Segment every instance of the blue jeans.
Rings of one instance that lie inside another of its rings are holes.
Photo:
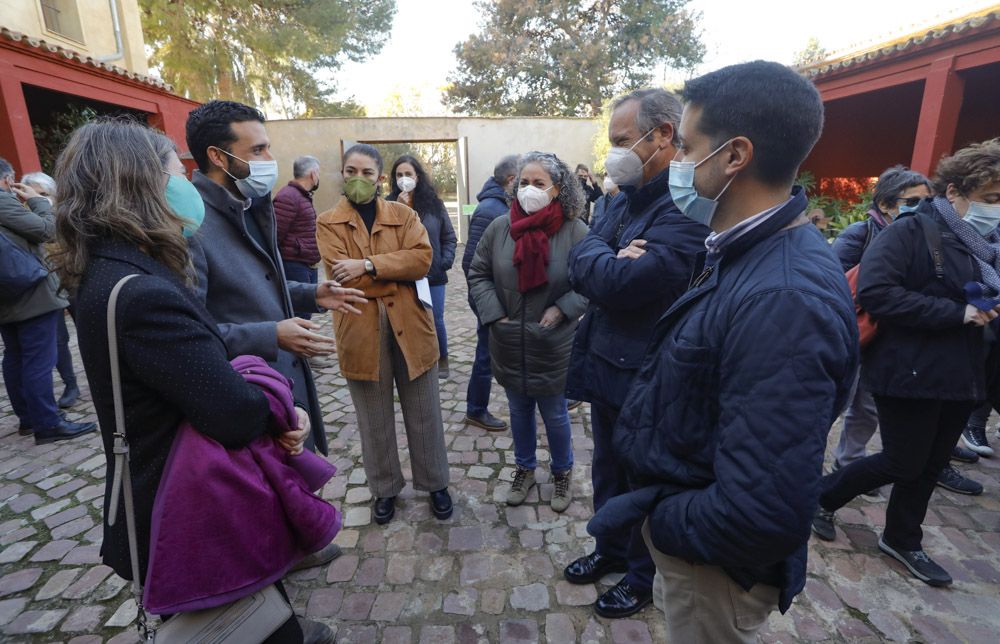
[[[571,470],[573,465],[573,456],[570,423],[565,396],[561,394],[551,396],[534,398],[505,387],[509,406],[516,464],[520,467],[533,470],[537,467],[536,452],[537,444],[536,407],[543,417],[551,455],[551,471],[556,474]]]
[[[467,416],[481,416],[487,412],[492,383],[492,374],[489,350],[489,328],[477,323],[477,341],[474,361],[469,380],[467,391]]]
[[[594,444],[592,468],[593,498],[595,514],[611,498],[631,491],[626,470],[618,459],[614,449],[612,435],[619,413],[614,408],[592,401],[591,406],[592,431]],[[628,569],[625,579],[636,590],[648,591],[652,588],[655,571],[654,563],[642,535],[641,524],[619,530],[614,536],[597,537],[595,550],[598,554],[613,559],[627,561]]]
[[[446,291],[446,284],[429,287],[433,306],[433,313],[435,326],[439,348],[439,357],[447,359],[448,353],[447,333],[444,318],[445,301]]]
[[[57,319],[57,370],[65,387],[70,388],[77,386],[71,351],[69,347],[69,342],[70,338],[65,318],[65,312],[61,312]]]
[[[64,310],[60,309],[24,321],[0,325],[0,331],[4,344],[2,367],[5,383],[13,409],[22,426],[33,429],[47,429],[57,426],[61,421],[54,395],[52,372],[57,362],[57,326],[59,316],[64,315]]]
[[[302,262],[287,261],[283,263],[286,280],[312,284],[318,283],[318,270]],[[311,313],[298,311],[294,311],[296,316],[305,319],[311,319]]]

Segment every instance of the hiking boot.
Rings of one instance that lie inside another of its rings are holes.
[[[967,448],[982,456],[988,457],[994,455],[994,450],[989,445],[987,440],[985,427],[977,427],[967,426],[963,432],[962,437],[962,441]]]
[[[939,486],[955,493],[974,496],[982,494],[984,490],[983,486],[979,483],[969,478],[964,476],[953,466],[948,465],[939,473],[936,483]]]
[[[827,541],[833,541],[836,537],[836,532],[834,524],[834,512],[825,510],[821,506],[818,507],[812,523],[812,531],[821,539]]]
[[[889,546],[885,543],[884,538],[880,538],[878,544],[880,550],[899,561],[909,570],[914,577],[932,586],[946,586],[952,584],[952,578],[944,569],[934,562],[929,557],[922,549],[913,551],[898,550]]]
[[[956,461],[967,463],[976,463],[980,458],[979,454],[959,444],[954,447],[951,453],[950,459]]]
[[[535,477],[535,473],[533,469],[528,469],[517,466],[514,473],[512,486],[507,496],[507,505],[512,506],[517,506],[522,504],[525,500],[531,488],[536,484]]]
[[[449,362],[448,357],[442,357],[439,359],[438,366],[439,370],[438,375],[439,379],[443,380],[449,378],[450,374]]]
[[[565,511],[569,506],[573,498],[572,487],[571,469],[561,473],[553,473],[554,485],[554,491],[550,504],[553,511],[561,513]]]
[[[471,425],[479,427],[486,430],[495,432],[500,431],[505,431],[508,427],[507,422],[494,416],[488,411],[478,415],[467,414],[465,418],[465,423]]]

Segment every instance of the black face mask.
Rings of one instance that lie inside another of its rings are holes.
[[[319,182],[317,181],[315,185],[313,186],[311,190],[309,190],[310,194],[312,194],[316,192],[318,190],[319,186]]]

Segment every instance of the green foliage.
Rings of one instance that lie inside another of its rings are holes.
[[[339,110],[357,111],[348,104],[332,103],[329,98],[335,88],[317,79],[317,71],[338,69],[346,60],[362,61],[380,51],[389,34],[396,8],[394,0],[324,0],[219,2],[215,0],[139,0],[145,37],[151,52],[151,62],[177,91],[196,100],[227,99],[260,105],[275,99],[286,100],[303,107],[306,114],[343,115]]]
[[[99,116],[97,111],[88,106],[82,106],[72,102],[66,104],[60,111],[50,117],[49,122],[45,125],[33,125],[32,130],[43,171],[50,175],[54,174],[55,162],[74,131],[79,127]]]
[[[486,115],[600,116],[603,105],[614,95],[650,84],[655,67],[663,65],[689,70],[702,60],[705,49],[696,30],[697,15],[686,8],[689,0],[496,0],[492,2],[480,0],[476,3],[484,18],[481,31],[456,47],[457,68],[449,77],[450,84],[444,100],[458,112]]]
[[[835,238],[850,224],[867,219],[868,208],[872,200],[872,193],[870,189],[858,193],[855,197],[847,199],[837,199],[821,193],[817,189],[817,183],[813,174],[808,171],[802,171],[796,179],[796,183],[804,188],[808,197],[808,204],[807,211],[818,209],[822,210],[829,221],[825,232],[828,237]]]

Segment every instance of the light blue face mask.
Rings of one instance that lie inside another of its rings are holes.
[[[897,217],[907,213],[912,213],[917,211],[920,205],[914,206],[909,206],[905,204],[899,207],[899,214]]]
[[[970,201],[968,209],[963,219],[973,226],[981,235],[985,236],[996,230],[1000,222],[1000,204],[987,204],[983,202]]]
[[[688,161],[671,161],[668,179],[669,190],[673,201],[684,215],[693,220],[706,226],[710,225],[718,205],[718,201],[726,191],[737,175],[733,176],[722,190],[713,200],[699,195],[694,185],[695,170],[700,165],[715,155],[733,140],[731,139],[717,148],[713,152],[697,163]]]
[[[182,230],[185,237],[192,237],[200,227],[205,217],[205,206],[199,191],[185,177],[176,175],[169,175],[165,191],[166,201],[175,214],[186,220]]]

